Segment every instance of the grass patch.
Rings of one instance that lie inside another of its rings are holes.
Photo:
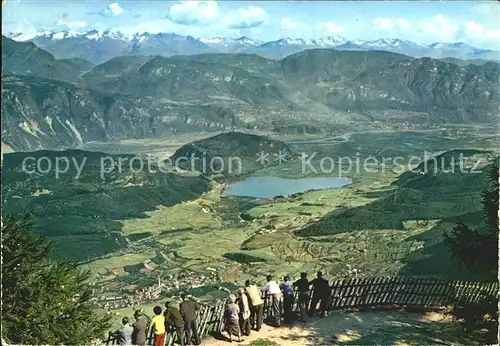
[[[234,261],[244,264],[250,264],[255,263],[266,262],[266,260],[262,258],[256,257],[255,256],[243,253],[234,252],[230,252],[223,255],[223,257],[227,258]]]
[[[178,204],[170,207],[162,206],[158,206],[156,210],[144,213],[147,218],[127,220],[123,221],[123,233],[129,235],[142,233],[146,230],[153,234],[164,232],[174,231],[177,229],[191,229],[216,228],[221,225],[216,215],[212,214],[208,209],[194,201],[192,202]]]
[[[134,274],[139,272],[140,270],[140,269],[144,268],[144,265],[142,263],[138,263],[140,264],[126,265],[124,266],[124,270],[128,273],[130,273]]]
[[[161,237],[156,240],[168,248],[174,244],[178,245],[175,250],[179,257],[188,260],[218,260],[227,252],[233,249],[236,250],[248,235],[243,230],[231,228],[229,229],[217,229],[197,230],[189,232],[177,233]]]
[[[155,252],[147,252],[145,253],[131,253],[123,255],[116,256],[112,256],[108,258],[101,259],[92,261],[81,266],[83,267],[81,268],[90,270],[93,275],[96,276],[103,275],[112,270],[124,268],[125,266],[129,266],[134,265],[138,263],[142,263],[147,260],[155,256]]]

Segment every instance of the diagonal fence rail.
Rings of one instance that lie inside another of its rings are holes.
[[[476,282],[468,281],[455,281],[433,278],[399,277],[367,277],[336,280],[331,284],[328,305],[329,310],[359,308],[396,307],[439,308],[459,304],[472,305],[479,304],[485,299],[492,296],[498,297],[499,282],[480,281]],[[202,339],[221,331],[223,326],[223,319],[226,303],[225,301],[218,301],[212,305],[202,305],[197,317],[199,336]],[[264,318],[271,316],[271,301],[269,297],[264,297]],[[176,332],[168,331],[166,337],[165,345],[173,345],[176,341]],[[109,345],[117,344],[117,340],[110,334],[105,343]],[[298,292],[295,292],[293,310],[298,311]],[[153,345],[153,335],[151,330],[148,339],[148,344]],[[310,291],[308,310],[312,301],[313,291]],[[280,311],[284,308],[280,302]]]

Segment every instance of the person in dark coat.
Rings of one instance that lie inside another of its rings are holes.
[[[301,278],[294,282],[294,286],[298,292],[298,302],[300,314],[300,321],[305,322],[309,300],[310,288],[310,284],[307,278],[307,273],[303,272],[301,274]]]
[[[168,330],[173,328],[176,332],[177,337],[181,346],[185,346],[184,337],[184,321],[180,313],[179,309],[175,308],[168,300],[165,304],[165,310],[164,314],[166,327]]]
[[[190,299],[187,293],[182,293],[181,297],[183,301],[180,303],[179,307],[180,313],[184,321],[184,328],[186,336],[186,341],[188,345],[191,345],[192,338],[194,341],[194,345],[199,345],[200,341],[198,333],[197,318],[197,314],[196,312],[198,309],[196,302]]]
[[[135,345],[143,346],[146,344],[147,338],[147,331],[149,326],[149,322],[147,318],[143,316],[141,311],[137,310],[134,314],[134,318],[136,319],[136,323],[135,321],[132,326],[133,328],[132,340]]]
[[[309,315],[311,318],[316,312],[317,304],[320,303],[320,317],[324,317],[328,308],[328,300],[330,291],[330,287],[328,281],[324,279],[321,270],[317,274],[317,278],[313,279],[310,283],[313,287],[313,293],[312,300],[310,308]]]

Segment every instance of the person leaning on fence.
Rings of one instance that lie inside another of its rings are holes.
[[[310,283],[313,287],[313,293],[312,300],[310,308],[309,315],[311,318],[316,312],[316,308],[319,301],[320,304],[320,317],[324,317],[328,309],[328,303],[329,299],[330,287],[328,281],[324,279],[321,271],[319,271],[316,278],[310,281]]]
[[[134,329],[129,323],[129,318],[127,317],[123,317],[122,322],[122,327],[115,332],[110,334],[115,338],[116,338],[119,345],[132,345],[132,336]]]
[[[186,338],[186,344],[191,345],[192,338],[194,341],[194,345],[199,345],[200,341],[198,333],[197,318],[197,313],[198,307],[195,301],[191,300],[187,293],[182,293],[181,297],[183,301],[180,303],[179,307],[180,313],[184,321],[184,327]]]
[[[134,345],[143,346],[146,344],[147,338],[147,331],[149,326],[149,322],[147,318],[143,316],[141,310],[136,310],[133,317],[137,320],[132,324],[133,330],[132,341]]]
[[[153,310],[153,311],[155,315],[152,319],[151,322],[151,328],[154,334],[154,346],[164,346],[165,342],[165,334],[166,330],[165,325],[165,318],[162,314],[162,310],[160,306],[155,306]]]
[[[165,304],[165,310],[164,315],[166,328],[171,330],[171,329],[175,330],[178,340],[181,346],[185,346],[184,339],[184,321],[178,309],[171,305],[171,304],[168,300]]]
[[[238,336],[238,342],[241,342],[241,332],[239,324],[239,316],[240,310],[237,304],[235,303],[236,299],[235,295],[231,294],[229,297],[228,302],[225,313],[225,329],[229,336],[229,341],[232,342],[232,336]]]
[[[250,312],[250,324],[256,331],[260,331],[263,321],[263,300],[261,299],[261,295],[258,288],[255,285],[251,284],[250,280],[246,280],[245,285],[245,292],[249,298]]]
[[[300,314],[300,321],[305,322],[306,317],[307,313],[308,301],[309,303],[310,284],[307,278],[307,273],[303,272],[299,275],[302,277],[293,283],[294,287],[298,290],[298,303]]]
[[[280,287],[283,296],[284,324],[292,324],[294,317],[293,309],[294,299],[294,288],[293,284],[290,280],[290,278],[288,275],[284,277],[284,280]]]
[[[280,310],[281,290],[277,282],[273,280],[271,274],[266,277],[267,282],[262,289],[266,296],[271,298],[271,302],[272,312],[271,318],[273,319],[276,326],[280,326],[281,323]]]
[[[238,291],[237,303],[240,309],[239,320],[240,318],[240,329],[242,334],[249,336],[251,332],[250,323],[250,314],[249,299],[245,292],[244,288],[240,288]]]

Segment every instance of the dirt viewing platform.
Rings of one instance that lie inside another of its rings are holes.
[[[440,344],[455,345],[470,345],[475,343],[473,337],[461,328],[458,322],[447,314],[434,312],[419,313],[402,311],[362,311],[350,312],[334,311],[324,318],[315,317],[308,319],[306,323],[296,323],[290,326],[284,325],[278,328],[266,325],[258,332],[252,332],[250,336],[245,336],[239,345],[256,345],[267,346],[278,345],[288,346],[351,345],[434,345]],[[227,340],[219,340],[215,338],[207,338],[200,344],[204,346],[216,346],[229,344]]]

